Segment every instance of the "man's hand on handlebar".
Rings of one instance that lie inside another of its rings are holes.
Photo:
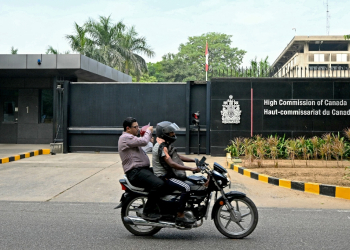
[[[201,172],[201,169],[199,167],[195,167],[197,168],[192,169],[193,173]]]

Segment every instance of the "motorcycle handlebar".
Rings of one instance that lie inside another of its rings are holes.
[[[201,169],[202,172],[205,171],[206,167],[207,164],[205,163],[206,157],[203,156],[201,160],[199,161],[196,157],[195,160],[196,166]],[[194,171],[193,173],[195,173]]]

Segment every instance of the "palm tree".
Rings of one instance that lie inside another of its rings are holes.
[[[145,37],[138,37],[138,34],[133,26],[127,29],[123,22],[120,21],[116,24],[112,23],[111,16],[106,17],[100,16],[98,22],[90,18],[82,27],[75,23],[75,35],[65,35],[73,51],[76,51],[111,67],[132,75],[136,76],[138,81],[143,73],[148,71],[146,62],[140,54],[144,54],[149,57],[155,56],[155,52],[148,45]]]
[[[57,55],[58,54],[58,50],[54,49],[51,45],[49,45],[47,51],[46,49],[46,54],[56,54]]]
[[[125,29],[125,25],[121,21],[116,24],[112,23],[110,16],[106,17],[100,16],[98,22],[90,18],[85,24],[86,30],[91,40],[91,44],[95,50],[91,56],[94,59],[111,67],[116,67],[121,68],[124,59],[121,53],[124,53],[124,50],[121,45],[122,33]]]
[[[87,47],[92,44],[91,43],[90,40],[86,36],[87,31],[86,30],[83,26],[79,26],[75,21],[75,26],[74,24],[75,30],[75,35],[67,35],[65,36],[69,43],[72,49],[72,50],[84,55],[87,51]]]
[[[138,37],[138,33],[136,31],[134,26],[130,27],[125,34],[124,32],[120,45],[124,49],[120,51],[124,59],[123,67],[122,69],[124,73],[129,74],[131,71],[137,78],[138,81],[142,73],[148,71],[146,61],[139,54],[144,54],[150,57],[154,57],[155,53],[147,43],[145,37]]]
[[[47,51],[46,49],[46,54],[57,54],[55,55],[59,54],[63,54],[61,53],[56,49],[55,49],[50,45],[49,44]],[[64,54],[69,54],[69,51],[65,51]]]

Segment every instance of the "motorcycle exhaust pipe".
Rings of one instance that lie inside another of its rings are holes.
[[[142,218],[138,217],[131,216],[127,216],[125,217],[124,218],[124,222],[131,225],[152,226],[166,228],[164,227],[173,228],[177,227],[174,222],[159,221],[157,222],[147,221]]]

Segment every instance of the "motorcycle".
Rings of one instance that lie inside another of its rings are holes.
[[[148,236],[156,234],[163,228],[174,228],[184,230],[200,227],[203,223],[203,219],[208,219],[210,203],[214,192],[216,200],[212,209],[211,216],[218,231],[228,238],[237,239],[243,238],[251,234],[257,226],[258,220],[258,212],[254,203],[243,193],[236,191],[231,191],[224,194],[224,188],[231,185],[230,179],[226,169],[219,164],[215,162],[212,169],[205,161],[206,159],[204,156],[201,160],[195,159],[197,165],[200,169],[202,174],[207,174],[207,178],[201,175],[196,175],[188,176],[186,182],[191,187],[190,196],[186,205],[185,216],[197,220],[192,224],[185,224],[179,225],[175,223],[177,211],[176,210],[181,192],[174,191],[160,198],[157,204],[159,210],[162,217],[157,221],[147,221],[141,217],[148,194],[145,189],[133,186],[128,180],[126,176],[119,181],[124,191],[119,204],[116,208],[121,208],[121,219],[126,229],[133,234],[139,236]],[[218,191],[222,196],[217,198]]]

